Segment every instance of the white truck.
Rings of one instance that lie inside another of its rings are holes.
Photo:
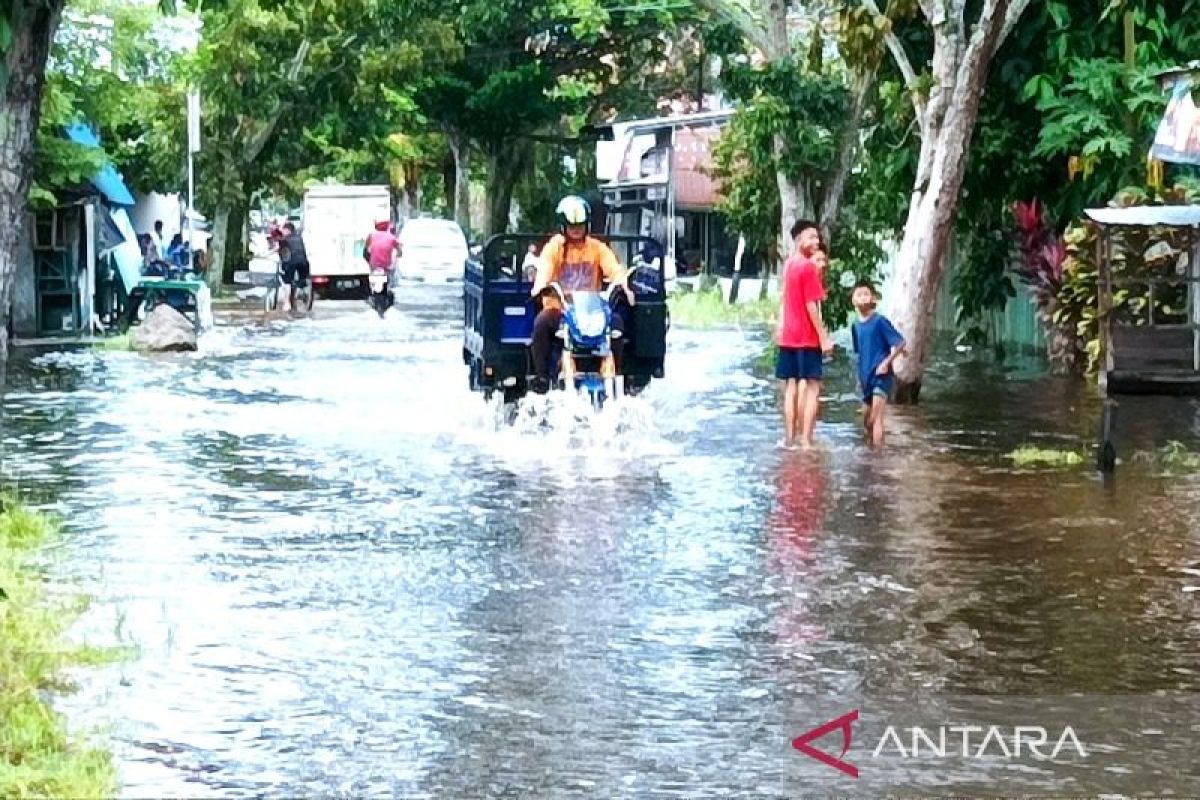
[[[391,193],[387,185],[320,185],[311,187],[305,194],[302,209],[302,234],[310,267],[314,288],[323,293],[334,291],[366,292],[369,268],[362,256],[365,241],[377,222],[391,219]]]

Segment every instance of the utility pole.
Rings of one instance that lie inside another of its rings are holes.
[[[200,151],[200,99],[198,91],[192,90],[187,94],[187,113],[188,145],[187,162],[188,184],[187,217],[187,239],[189,258],[194,258],[194,244],[193,239],[195,190],[194,155]]]

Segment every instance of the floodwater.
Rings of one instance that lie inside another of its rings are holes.
[[[644,396],[594,418],[563,398],[526,404],[513,425],[467,390],[453,288],[417,287],[382,322],[363,303],[319,303],[315,319],[261,326],[224,325],[206,337],[200,354],[154,358],[95,352],[40,357],[15,366],[2,407],[3,478],[63,518],[67,534],[52,568],[96,600],[74,633],[96,644],[134,644],[138,656],[118,666],[79,674],[80,693],[61,702],[76,729],[111,735],[126,797],[792,797],[804,794],[1198,792],[1193,741],[1161,735],[1154,758],[1099,746],[1084,763],[1031,764],[991,758],[929,765],[871,762],[872,742],[856,741],[847,757],[863,769],[859,782],[792,749],[791,739],[852,707],[898,713],[923,699],[957,697],[1042,698],[1060,714],[1073,697],[1179,699],[1200,696],[1200,481],[1129,463],[1107,484],[1087,466],[1018,469],[1004,456],[1022,444],[1074,449],[1091,445],[1098,406],[1089,388],[1029,366],[980,366],[954,353],[936,364],[920,408],[896,411],[884,453],[861,448],[848,362],[834,364],[818,453],[780,452],[774,385],[752,364],[763,343],[748,332],[672,330],[667,377]],[[1120,429],[1128,449],[1200,440],[1200,414],[1189,400],[1125,404]],[[819,748],[840,754],[837,734]]]

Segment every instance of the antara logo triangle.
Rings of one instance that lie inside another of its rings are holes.
[[[811,730],[794,739],[792,743],[793,748],[818,761],[836,769],[854,778],[859,778],[859,772],[856,766],[842,760],[852,744],[852,726],[859,718],[859,711],[855,710]],[[842,730],[843,746],[839,756],[835,757],[814,747],[810,744],[837,730]]]

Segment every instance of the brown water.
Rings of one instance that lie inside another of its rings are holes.
[[[77,634],[97,643],[136,643],[138,659],[85,677],[81,694],[64,704],[78,727],[111,726],[126,796],[779,797],[805,794],[1199,792],[1194,738],[1163,736],[1154,756],[1102,746],[1083,763],[1046,766],[987,759],[929,766],[868,764],[872,743],[857,739],[848,757],[864,767],[859,783],[791,749],[792,738],[852,707],[896,714],[928,699],[991,696],[1051,718],[1068,698],[1143,697],[1193,710],[1200,692],[1200,481],[1131,464],[1106,484],[1089,467],[1015,469],[1005,455],[1021,444],[1090,446],[1098,407],[1089,388],[1026,365],[1004,369],[954,356],[936,364],[920,408],[896,411],[888,450],[872,454],[859,446],[849,364],[834,365],[819,453],[779,452],[774,386],[750,366],[762,343],[747,333],[671,331],[668,376],[645,397],[594,420],[570,403],[528,404],[512,428],[466,389],[452,289],[420,288],[402,294],[400,310],[382,322],[362,304],[325,304],[313,320],[262,328],[218,328],[198,355],[147,360],[125,353],[45,357],[15,368],[3,406],[3,476],[64,518],[69,535],[59,569],[97,599]],[[1122,405],[1124,450],[1200,440],[1194,402],[1162,399]],[[1177,725],[1166,706],[1140,728]],[[821,749],[839,754],[835,735]]]

